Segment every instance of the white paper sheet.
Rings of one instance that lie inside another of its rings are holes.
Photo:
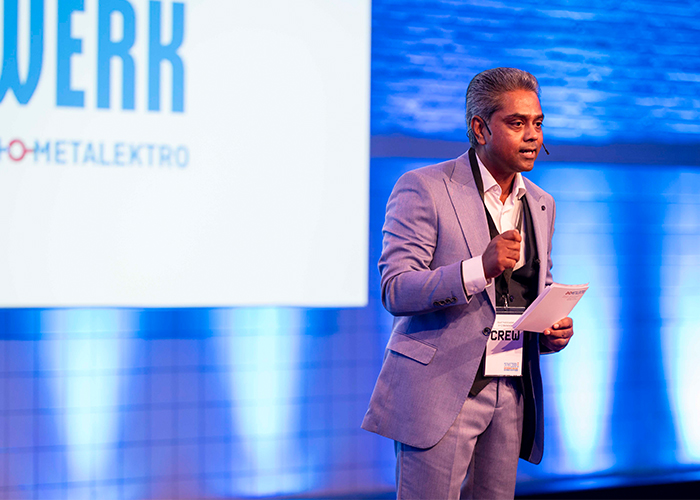
[[[555,283],[547,287],[525,311],[518,321],[513,324],[513,328],[525,331],[542,332],[546,329],[551,327],[554,323],[568,316],[588,288],[589,284],[575,285],[566,285]]]

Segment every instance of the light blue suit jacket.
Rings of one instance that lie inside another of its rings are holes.
[[[485,210],[473,177],[467,152],[459,158],[406,173],[397,182],[387,204],[382,255],[379,262],[383,304],[396,317],[382,367],[362,427],[402,443],[419,448],[430,448],[442,438],[455,420],[469,393],[486,346],[487,336],[484,331],[492,326],[495,318],[495,294],[493,285],[477,295],[467,296],[462,282],[461,261],[483,254],[490,240]],[[541,460],[543,444],[542,386],[539,365],[540,346],[537,334],[529,334],[526,343],[528,366],[524,378],[525,409],[521,457],[537,464]],[[528,202],[532,216],[538,255],[541,262],[538,283],[538,294],[551,282],[551,241],[554,227],[555,207],[553,197],[525,178]]]

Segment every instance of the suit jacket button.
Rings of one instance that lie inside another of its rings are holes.
[[[543,204],[541,207],[542,212],[543,211],[547,210],[546,209],[546,208]]]
[[[488,336],[490,334],[491,330],[489,327],[485,327],[482,332],[484,334],[482,335]]]

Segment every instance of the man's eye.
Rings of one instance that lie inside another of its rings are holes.
[[[512,125],[516,127],[519,127],[523,125],[523,122],[519,121],[514,121],[516,122],[512,122]]]

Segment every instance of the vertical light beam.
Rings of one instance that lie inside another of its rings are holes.
[[[41,313],[41,328],[45,339],[55,339],[49,342],[42,342],[45,351],[42,357],[47,364],[42,369],[54,373],[54,394],[65,410],[61,424],[67,459],[67,482],[89,485],[71,493],[71,498],[118,498],[118,490],[107,481],[115,477],[119,419],[119,396],[122,377],[121,370],[129,358],[130,343],[121,327],[130,313],[118,310],[68,309],[64,310],[48,310]]]
[[[572,313],[575,335],[567,349],[559,353],[543,356],[542,363],[545,386],[553,386],[554,397],[547,400],[545,408],[552,408],[556,421],[552,429],[558,429],[562,456],[554,463],[547,463],[559,474],[577,474],[603,470],[614,464],[614,459],[603,445],[611,439],[609,426],[604,416],[610,412],[613,368],[610,354],[617,344],[619,288],[611,233],[613,229],[608,210],[609,198],[612,192],[604,172],[579,167],[575,169],[563,168],[550,169],[541,182],[557,199],[557,222],[553,245],[554,281],[570,284],[590,283],[590,289]]]
[[[700,205],[696,196],[700,189],[700,174],[696,172],[684,172],[677,176],[677,181],[665,195],[669,198],[664,226],[661,278],[662,290],[661,300],[663,360],[669,397],[673,412],[677,438],[676,457],[680,463],[697,463],[700,458],[700,404],[698,389],[700,385],[700,364],[697,360],[697,355],[700,350],[700,337],[698,333],[698,304],[700,300],[700,266]]]
[[[233,368],[230,374],[231,387],[233,394],[233,418],[239,432],[243,437],[245,457],[234,457],[234,460],[244,460],[248,469],[252,469],[251,476],[238,482],[235,486],[237,494],[256,495],[269,495],[296,492],[305,488],[307,475],[302,471],[292,472],[304,450],[303,438],[299,434],[299,385],[298,381],[300,312],[294,309],[280,308],[248,308],[230,310],[229,362]]]

